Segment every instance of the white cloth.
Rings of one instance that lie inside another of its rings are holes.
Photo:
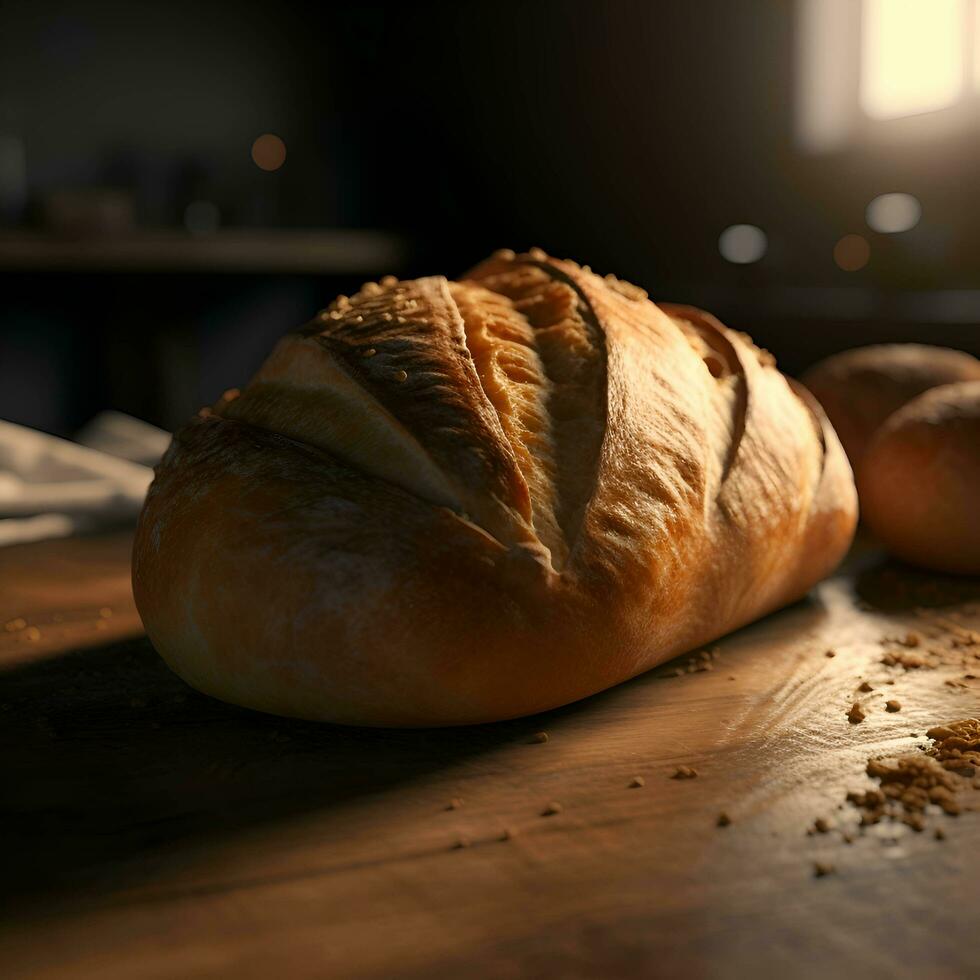
[[[96,417],[80,432],[78,444],[12,423],[0,421],[0,546],[93,531],[135,522],[153,474],[150,465],[159,459],[169,442],[169,434],[153,426],[117,412],[105,412]]]

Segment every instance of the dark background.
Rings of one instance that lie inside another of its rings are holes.
[[[882,340],[919,340],[980,350],[980,95],[938,115],[951,123],[863,129],[833,152],[814,154],[799,145],[794,124],[800,5],[772,0],[578,3],[328,4],[197,2],[4,2],[0,2],[0,139],[15,140],[25,162],[20,191],[3,205],[0,259],[0,417],[68,435],[100,408],[115,407],[169,427],[247,376],[278,334],[300,324],[334,296],[382,274],[459,273],[495,248],[538,246],[639,283],[656,299],[694,302],[753,334],[793,373],[830,351]],[[259,244],[282,229],[373,229],[388,232],[389,258],[291,269],[257,259],[240,268],[177,269],[166,253],[135,268],[94,260],[81,269],[56,251],[27,263],[17,249],[24,235],[64,241],[48,215],[51,192],[97,187],[122,190],[133,209],[131,235],[162,228],[181,229],[187,204],[205,199],[219,210],[222,236],[248,228]],[[912,192],[922,204],[922,221],[902,235],[877,235],[864,223],[867,202],[888,190]],[[736,222],[759,225],[769,237],[766,256],[752,265],[733,265],[719,254],[718,234]],[[263,132],[280,135],[289,151],[281,170],[264,173],[250,159],[251,143]],[[833,261],[834,244],[846,233],[863,234],[872,249],[866,267],[845,273]],[[857,25],[842,43],[842,72],[857,38]]]

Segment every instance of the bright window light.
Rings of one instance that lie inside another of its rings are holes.
[[[974,0],[974,14],[973,37],[974,42],[973,51],[973,66],[974,84],[978,93],[980,93],[980,0]]]
[[[912,115],[941,109],[957,101],[963,86],[963,32],[966,27],[967,6],[965,0],[863,0],[860,87],[860,99],[863,110],[872,118],[883,119]]]

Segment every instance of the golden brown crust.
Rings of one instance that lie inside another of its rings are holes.
[[[159,469],[140,523],[134,558],[134,590],[151,639],[171,666],[199,689],[237,703],[294,716],[373,725],[459,724],[519,716],[588,696],[798,598],[841,559],[856,521],[854,490],[844,453],[819,409],[795,395],[764,352],[699,310],[655,306],[638,290],[536,252],[527,256],[497,255],[456,284],[438,280],[372,286],[336,305],[277,351],[242,394],[179,432]]]
[[[965,574],[980,574],[980,381],[942,386],[929,390],[890,416],[872,441],[857,473],[864,518],[871,529],[893,553],[912,563],[944,571]]]

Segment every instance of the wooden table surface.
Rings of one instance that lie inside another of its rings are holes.
[[[871,786],[863,771],[869,755],[914,750],[928,726],[980,713],[980,681],[964,679],[964,666],[908,671],[880,663],[891,638],[917,630],[926,646],[980,625],[980,581],[937,578],[895,566],[865,551],[806,601],[723,640],[713,670],[673,677],[680,661],[584,702],[536,718],[468,729],[417,731],[360,730],[288,721],[241,710],[198,695],[169,673],[140,632],[128,585],[128,536],[120,535],[7,548],[0,555],[0,638],[0,723],[3,742],[2,839],[5,907],[0,934],[0,975],[6,978],[392,977],[940,977],[980,977],[980,812],[932,816],[926,833],[882,824],[845,843],[840,833],[858,821],[844,794]],[[845,716],[861,678],[872,681],[866,722],[851,725]],[[819,815],[836,823],[829,834],[806,834]],[[670,779],[677,765],[696,767],[696,779]],[[816,878],[814,861],[832,863],[835,872]],[[901,712],[885,712],[885,697],[901,700]],[[562,812],[541,816],[552,801]],[[723,809],[732,825],[716,826]]]

